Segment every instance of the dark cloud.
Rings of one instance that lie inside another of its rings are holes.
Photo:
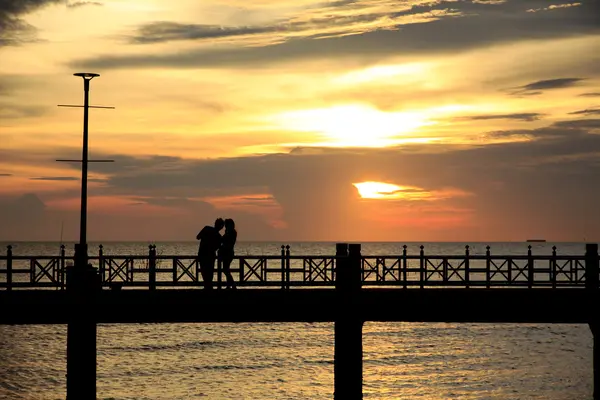
[[[67,7],[70,8],[79,8],[85,6],[102,6],[103,4],[99,2],[95,1],[75,1],[77,2],[69,3],[68,2]]]
[[[167,41],[178,40],[211,39],[228,37],[252,35],[256,34],[273,32],[277,30],[276,26],[253,27],[249,26],[243,27],[226,27],[214,25],[190,24],[185,24],[163,21],[159,21],[146,24],[138,28],[137,34],[129,38],[130,42],[140,44],[154,43]]]
[[[510,90],[511,94],[518,95],[537,95],[543,93],[543,91],[548,90],[567,88],[572,87],[577,85],[586,78],[557,78],[555,79],[541,80],[517,87]]]
[[[587,109],[571,112],[568,114],[575,115],[600,115],[600,109],[596,108],[597,109]]]
[[[540,120],[538,119],[546,114],[536,113],[515,113],[511,114],[495,114],[489,115],[467,116],[462,119],[475,120],[489,120],[500,119],[504,120],[506,119],[510,120],[533,121]]]
[[[244,37],[272,34],[265,42],[271,44],[284,41],[291,38],[290,34],[299,37],[322,38],[361,33],[365,30],[364,26],[357,27],[362,24],[371,24],[371,29],[396,29],[402,25],[415,23],[416,17],[420,19],[419,23],[427,22],[454,15],[448,12],[448,8],[440,7],[439,2],[432,1],[427,5],[408,7],[400,2],[395,6],[387,4],[388,11],[372,13],[371,8],[379,2],[374,0],[362,2],[351,2],[319,3],[313,8],[306,9],[302,17],[294,16],[290,18],[281,20],[274,24],[251,26],[231,26],[196,24],[186,24],[169,21],[157,21],[142,25],[138,29],[136,34],[127,38],[129,42],[139,44],[152,43],[179,40],[199,40]],[[394,24],[390,24],[389,20],[410,15],[414,19],[403,22],[399,20]]]
[[[12,174],[8,173],[0,173],[0,177],[9,177],[13,176]]]
[[[23,21],[22,16],[34,11],[47,5],[52,4],[63,3],[65,0],[2,0],[0,3],[0,46],[17,45],[29,41],[34,40],[36,31],[34,27]]]
[[[80,179],[78,178],[72,177],[58,176],[54,177],[48,176],[50,177],[35,177],[29,178],[30,180],[43,181],[77,181]]]
[[[429,10],[451,8],[466,17],[458,18],[442,18],[426,23],[414,23],[402,26],[397,30],[381,30],[352,35],[319,39],[307,38],[291,39],[285,42],[264,46],[204,49],[162,54],[142,55],[137,54],[117,56],[107,55],[70,62],[69,66],[80,68],[147,68],[162,67],[195,68],[225,66],[229,67],[250,68],[281,62],[288,62],[319,58],[351,58],[355,60],[381,60],[382,57],[426,53],[450,53],[505,42],[535,39],[546,39],[600,33],[600,13],[594,0],[583,1],[581,6],[530,13],[525,11],[530,8],[543,7],[544,1],[514,1],[503,2],[436,2]],[[189,29],[175,24],[171,25],[173,36],[201,36],[206,33],[206,28]],[[409,12],[415,13],[422,10],[415,8]],[[224,30],[223,34],[237,32]]]
[[[522,89],[527,91],[536,90],[545,90],[563,88],[569,87],[573,86],[585,78],[560,78],[556,79],[542,80],[530,83],[521,87]]]
[[[578,95],[578,96],[583,97],[600,97],[600,92],[589,92],[587,93],[583,93]]]
[[[22,235],[28,235],[33,240],[40,240],[39,229],[45,227],[44,217],[46,210],[46,206],[42,200],[35,194],[31,193],[27,193],[20,196],[14,197],[0,197],[0,221],[3,221],[0,225],[0,239],[18,240],[18,237],[25,237]]]
[[[48,109],[47,107],[31,105],[19,105],[10,103],[0,102],[0,118],[5,119],[9,119],[29,117],[36,117],[45,114]]]
[[[164,206],[173,207],[177,207],[193,205],[204,205],[210,207],[212,207],[207,203],[182,197],[168,198],[170,197],[135,197],[131,199],[136,203]]]
[[[576,120],[560,121],[555,123],[554,126],[561,128],[587,129],[600,129],[600,119],[583,119],[581,120]]]

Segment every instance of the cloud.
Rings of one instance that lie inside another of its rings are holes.
[[[0,225],[0,240],[4,239],[17,240],[16,238],[26,235],[32,239],[28,240],[36,240],[40,239],[39,232],[40,228],[45,228],[45,220],[46,206],[42,200],[34,193],[26,193],[17,197],[8,197],[4,198],[0,197],[0,221],[3,221]]]
[[[64,0],[2,0],[0,3],[0,46],[17,45],[26,42],[34,40],[36,31],[34,27],[22,20],[22,16],[48,5],[62,3]]]
[[[265,45],[279,43],[296,38],[312,38],[333,37],[358,34],[378,30],[395,30],[404,25],[429,22],[442,18],[459,16],[460,14],[448,8],[441,7],[437,1],[391,2],[387,0],[367,0],[359,2],[316,3],[303,9],[303,13],[281,19],[275,23],[251,26],[229,26],[198,24],[185,24],[169,21],[157,21],[141,25],[135,34],[128,39],[130,43],[142,44],[181,40],[205,40],[226,39],[230,42],[245,44],[260,44]]]
[[[527,91],[536,90],[545,90],[563,88],[569,87],[573,86],[585,78],[560,78],[556,79],[542,80],[530,83],[521,87],[522,89]]]
[[[578,95],[578,96],[583,97],[600,97],[600,92],[589,92],[587,93],[583,93]]]
[[[217,196],[242,199],[272,198],[281,209],[281,217],[287,226],[270,233],[272,237],[288,240],[413,240],[475,240],[516,240],[516,235],[536,235],[540,232],[556,240],[580,240],[583,236],[600,238],[600,216],[593,212],[600,187],[593,185],[600,173],[600,135],[591,134],[600,128],[600,120],[581,119],[556,122],[542,128],[498,132],[489,134],[525,136],[525,141],[469,147],[453,145],[430,145],[418,153],[402,148],[380,149],[319,149],[306,153],[299,151],[281,154],[201,160],[177,158],[138,157],[107,154],[102,156],[123,160],[102,173],[108,177],[101,191],[105,196],[138,194],[132,201],[157,204],[174,209],[184,208],[195,199],[208,199]],[[384,202],[360,198],[353,183],[371,180],[396,184],[435,194],[432,199]],[[250,205],[248,201],[223,201],[224,210],[243,210]],[[241,225],[250,236],[255,229],[245,223]],[[264,212],[256,219],[264,221],[267,216]],[[265,238],[266,230],[259,230]],[[521,221],[515,228],[514,221]]]
[[[577,85],[586,78],[557,78],[555,79],[541,80],[537,81],[521,86],[511,89],[511,94],[518,95],[537,95],[542,93],[543,91],[548,90],[560,89],[572,87]]]
[[[600,115],[600,109],[596,108],[597,109],[587,109],[571,112],[568,114],[575,115]]]
[[[562,128],[587,129],[591,129],[592,130],[596,129],[600,129],[600,119],[584,119],[580,120],[574,120],[560,121],[555,123],[554,126]]]
[[[183,24],[172,22],[161,21],[146,24],[138,28],[137,34],[131,37],[130,42],[138,44],[144,44],[178,40],[209,39],[251,35],[262,33],[274,32],[278,29],[274,26],[254,27],[226,27],[211,25]]]
[[[30,180],[43,181],[78,181],[79,179],[80,178],[70,177],[61,176],[58,176],[54,177],[35,177],[29,178]]]
[[[335,17],[327,21],[338,33],[323,36],[311,28],[293,36],[279,37],[280,32],[270,25],[253,27],[257,32],[249,36],[247,28],[225,27],[220,31],[215,27],[208,28],[203,25],[184,25],[170,22],[157,27],[168,28],[166,34],[154,25],[141,26],[141,30],[150,27],[151,39],[143,39],[138,32],[130,41],[156,41],[180,39],[195,40],[216,40],[202,38],[208,34],[226,36],[228,47],[214,46],[181,52],[138,54],[112,55],[108,54],[69,62],[69,67],[106,69],[119,68],[151,68],[164,67],[187,68],[205,68],[222,66],[240,68],[250,68],[278,63],[318,59],[349,58],[366,62],[402,54],[407,56],[426,53],[454,54],[459,51],[509,42],[537,39],[542,40],[600,33],[600,14],[594,0],[583,2],[581,6],[534,13],[525,12],[528,6],[544,4],[544,2],[531,0],[503,2],[432,2],[395,13],[387,11],[386,19],[405,18],[426,13],[441,14],[432,19],[422,20],[417,18],[415,23],[394,23],[382,26],[375,24],[373,29],[352,29],[350,23],[342,21],[339,26],[331,23]],[[253,37],[249,42],[230,42],[237,35],[241,38]],[[459,18],[443,16],[445,13],[465,15]],[[384,12],[385,7],[379,6],[379,13]],[[351,16],[356,10],[346,11]],[[350,7],[353,3],[343,3]],[[344,30],[350,31],[339,35]]]
[[[35,117],[40,116],[46,113],[48,107],[29,105],[21,105],[10,103],[4,102],[0,102],[0,118],[5,119],[14,119],[30,117]]]
[[[576,2],[572,2],[574,3],[554,4],[547,7],[546,7],[534,9],[528,9],[527,12],[533,12],[548,11],[558,9],[560,8],[575,7],[579,6],[583,3]]]
[[[0,177],[9,177],[13,176],[13,174],[7,173],[0,173]]]
[[[493,120],[497,119],[508,120],[534,121],[539,120],[539,119],[546,114],[536,113],[515,113],[511,114],[495,114],[489,115],[467,116],[460,119],[475,120]]]
[[[85,6],[103,6],[103,3],[102,3],[95,1],[76,1],[72,3],[68,3],[67,6],[69,8],[79,8]]]

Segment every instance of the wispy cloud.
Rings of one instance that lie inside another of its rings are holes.
[[[301,13],[281,19],[275,23],[251,26],[229,26],[198,24],[185,24],[167,21],[157,21],[142,25],[133,36],[127,37],[130,43],[143,44],[182,40],[209,40],[213,43],[219,40],[229,43],[233,42],[245,45],[260,46],[281,43],[294,38],[319,38],[355,35],[378,30],[396,30],[405,25],[429,22],[443,18],[463,16],[458,10],[442,7],[438,1],[425,0],[405,2],[385,0],[369,0],[361,2],[350,2],[338,1],[325,6],[321,3],[305,9]]]
[[[79,178],[71,177],[57,176],[55,177],[49,176],[47,177],[35,177],[29,178],[30,180],[41,181],[75,181],[79,180]]]
[[[532,9],[528,9],[527,12],[537,12],[544,11],[557,10],[557,9],[573,7],[581,6],[583,4],[580,2],[572,2],[568,3],[558,4],[553,4],[549,6],[540,8]]]
[[[103,6],[103,3],[102,3],[95,1],[76,1],[72,3],[68,3],[67,6],[69,8],[77,8],[85,6]]]
[[[526,13],[521,1],[483,2],[462,1],[458,2],[433,1],[403,2],[387,0],[373,0],[360,2],[332,2],[320,7],[314,5],[292,15],[286,14],[272,21],[254,25],[230,26],[180,23],[176,21],[157,21],[142,25],[132,34],[126,34],[124,40],[129,43],[162,43],[178,40],[192,41],[200,46],[184,51],[162,51],[158,53],[149,45],[147,54],[136,50],[129,53],[99,55],[88,59],[69,61],[69,66],[75,68],[148,68],[163,67],[186,68],[219,67],[251,68],[281,62],[295,62],[305,60],[351,58],[355,60],[375,60],[402,55],[409,56],[417,54],[450,53],[496,44],[528,40],[548,40],[560,37],[596,34],[600,32],[600,26],[594,2],[582,2],[582,6],[563,8],[550,12]],[[541,90],[521,89],[521,95],[532,94]]]
[[[36,28],[26,22],[21,17],[41,7],[51,4],[61,3],[63,0],[2,0],[0,3],[0,46],[17,45],[26,42],[31,41],[35,39]]]
[[[517,95],[535,95],[543,93],[543,91],[550,90],[567,88],[572,87],[577,85],[586,78],[572,77],[567,78],[561,78],[542,80],[537,81],[521,86],[515,88],[509,89],[510,94]]]
[[[461,119],[472,120],[511,120],[532,121],[540,120],[539,119],[546,114],[536,113],[514,113],[510,114],[500,114],[482,115],[462,117]]]
[[[571,112],[568,114],[577,115],[600,115],[600,108],[594,108],[592,109],[587,109]]]
[[[577,95],[580,97],[600,97],[600,92],[586,92],[588,93],[584,93]]]
[[[9,177],[13,176],[12,174],[8,173],[0,173],[0,177]]]
[[[0,105],[0,118],[6,119],[19,118],[30,117],[34,117],[42,115],[47,111],[47,107],[38,106],[30,105],[22,105],[5,103],[1,102]]]

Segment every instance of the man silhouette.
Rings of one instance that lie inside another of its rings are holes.
[[[214,226],[205,226],[197,235],[196,239],[200,240],[198,254],[198,258],[200,269],[204,284],[204,289],[212,289],[212,284],[217,251],[221,245],[222,238],[219,232],[224,226],[224,220],[218,217],[215,221]]]

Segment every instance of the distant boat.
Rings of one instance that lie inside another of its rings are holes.
[[[527,242],[546,242],[546,240],[544,239],[528,239]]]

